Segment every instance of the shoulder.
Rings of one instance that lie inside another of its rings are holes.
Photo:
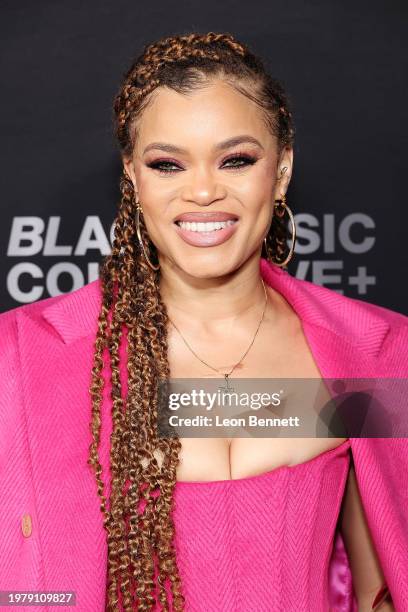
[[[261,271],[264,278],[269,284],[286,298],[302,319],[330,328],[336,333],[347,335],[348,334],[358,336],[377,326],[387,328],[392,328],[394,334],[406,334],[408,325],[408,317],[403,314],[388,308],[360,299],[349,297],[330,288],[297,277],[261,258]]]
[[[319,285],[306,280],[296,278],[295,282],[303,287],[302,289],[318,300],[334,313],[340,310],[343,314],[347,313],[351,315],[359,313],[368,317],[372,316],[385,321],[393,327],[397,328],[406,329],[408,325],[408,317],[402,313],[376,304],[365,300],[350,297],[338,292],[334,289]]]
[[[32,319],[40,318],[43,311],[52,306],[67,298],[69,294],[61,294],[61,295],[45,298],[15,307],[7,311],[0,313],[0,332],[2,339],[6,339],[8,344],[14,344],[18,335],[18,322],[21,316],[25,316]]]
[[[293,308],[302,322],[308,326],[317,342],[326,343],[329,337],[341,339],[341,343],[355,357],[360,354],[363,360],[372,360],[372,368],[382,376],[408,376],[407,348],[408,344],[408,317],[400,312],[363,300],[347,296],[334,290],[297,277],[261,258],[261,274],[269,285],[280,293]]]
[[[0,334],[2,347],[0,353],[0,370],[1,374],[0,385],[4,385],[7,377],[7,372],[11,372],[16,367],[17,357],[17,335],[16,308],[0,314]]]
[[[375,346],[373,350],[384,364],[384,372],[399,372],[403,375],[408,375],[407,367],[408,359],[408,317],[402,313],[393,310],[367,301],[347,296],[330,288],[324,287],[302,279],[295,279],[296,284],[300,287],[303,295],[308,297],[311,302],[315,302],[315,312],[319,311],[321,321],[325,320],[324,324],[332,329],[336,333],[355,341],[358,346],[364,348],[368,353]]]
[[[353,298],[345,298],[355,304],[357,304],[360,309],[364,310],[379,319],[389,324],[389,330],[387,336],[387,345],[391,346],[394,342],[401,343],[401,349],[404,345],[407,352],[408,342],[408,317],[402,313],[393,310],[370,302],[367,302]]]
[[[17,381],[16,373],[19,369],[19,362],[20,358],[19,351],[19,325],[20,317],[26,315],[29,317],[34,316],[40,309],[45,307],[45,303],[53,303],[61,296],[58,296],[31,303],[24,304],[11,309],[0,314],[0,335],[2,348],[0,352],[0,386],[4,400],[5,391],[15,388]]]
[[[1,340],[0,361],[0,438],[8,433],[9,426],[21,411],[24,385],[30,384],[34,369],[40,362],[49,360],[51,355],[59,355],[66,360],[68,345],[78,338],[93,334],[97,325],[98,311],[98,293],[97,280],[89,284],[68,293],[42,299],[35,302],[20,305],[0,314],[0,336]],[[86,350],[92,351],[91,342],[86,341],[76,348],[77,353],[87,355]]]
[[[58,334],[64,342],[68,343],[76,338],[95,331],[101,299],[100,294],[100,281],[98,279],[70,292],[38,300],[34,302],[21,305],[0,314],[0,333],[8,335],[10,343],[15,344],[19,334],[36,336],[38,334]]]

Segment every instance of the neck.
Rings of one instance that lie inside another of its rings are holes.
[[[163,266],[160,284],[160,290],[170,318],[175,322],[183,321],[183,325],[201,331],[216,332],[231,324],[238,318],[257,317],[264,305],[265,296],[259,266],[259,256],[247,261],[241,268],[226,276],[208,279],[203,279],[189,276],[176,267]]]

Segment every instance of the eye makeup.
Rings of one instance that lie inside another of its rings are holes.
[[[244,152],[236,152],[225,157],[221,163],[221,168],[234,171],[239,171],[249,166],[253,165],[257,162],[258,158],[257,156]],[[174,174],[185,169],[175,160],[167,158],[158,158],[146,164],[150,168],[159,172],[159,174],[166,175]],[[231,165],[225,165],[227,164],[233,164]]]

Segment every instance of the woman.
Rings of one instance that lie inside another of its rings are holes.
[[[157,436],[159,378],[242,378],[403,377],[408,373],[400,353],[407,340],[407,318],[389,310],[347,298],[331,290],[292,278],[284,268],[294,251],[287,252],[286,213],[295,224],[285,198],[292,173],[294,128],[287,97],[281,85],[267,74],[261,61],[232,35],[211,33],[168,37],[147,46],[128,71],[114,104],[117,132],[123,162],[122,197],[116,221],[112,253],[104,260],[99,280],[71,293],[21,307],[0,317],[5,344],[1,395],[7,432],[13,431],[13,448],[21,449],[21,466],[14,461],[2,478],[9,496],[2,523],[10,530],[2,542],[11,560],[17,547],[26,561],[3,563],[2,589],[75,590],[78,610],[104,609],[106,567],[106,609],[235,610],[353,610],[403,610],[408,600],[407,517],[401,503],[408,493],[402,471],[407,466],[407,445],[404,439],[292,438],[173,438]],[[15,534],[16,514],[23,510],[23,544]],[[15,486],[17,469],[28,477],[31,489]],[[92,403],[91,440],[87,418],[90,410],[89,389]],[[20,406],[10,423],[11,401]],[[57,427],[57,445],[49,445]],[[36,571],[26,571],[36,558]],[[99,510],[107,536],[106,548]],[[90,444],[89,466],[84,455]],[[91,482],[93,468],[98,489]],[[15,368],[23,373],[16,382]]]

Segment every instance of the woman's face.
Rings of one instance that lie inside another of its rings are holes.
[[[124,159],[124,166],[134,185],[136,195],[141,205],[147,230],[152,241],[158,250],[161,268],[175,267],[187,274],[199,278],[213,278],[233,272],[241,266],[252,256],[258,256],[272,219],[274,200],[286,192],[292,169],[292,149],[285,149],[279,159],[276,139],[265,126],[261,108],[218,78],[206,87],[185,96],[163,87],[156,89],[150,103],[143,112],[138,124],[138,136],[131,159]],[[283,166],[288,167],[282,179],[276,180]]]

